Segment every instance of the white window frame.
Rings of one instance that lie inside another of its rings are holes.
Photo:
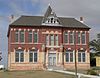
[[[50,35],[48,34],[46,34],[46,45],[49,46],[49,41]]]
[[[31,30],[28,31],[28,35],[30,35],[30,31],[31,31],[31,35],[32,35],[32,42],[29,42],[29,38],[28,38],[28,43],[33,43],[33,31]],[[28,36],[29,37],[29,36]]]
[[[64,43],[67,44],[69,43],[69,32],[68,31],[64,32]],[[66,41],[65,41],[65,37],[67,35],[67,43],[66,43]],[[67,33],[67,34],[66,33]]]
[[[25,43],[25,32],[24,30],[21,30],[19,32],[19,42],[22,43]],[[20,34],[21,36],[20,32],[21,34],[21,31],[23,31],[24,37],[24,41],[22,42],[21,41]]]
[[[79,63],[79,61],[78,59],[79,64],[80,63],[84,63],[86,62],[86,54],[84,50],[84,52],[82,51],[83,52],[78,52],[78,54],[81,53],[81,60]],[[83,60],[83,53],[85,53],[85,62]],[[78,58],[79,59],[79,56]]]
[[[31,51],[30,49],[29,54],[29,61],[30,63],[37,63],[38,61],[38,50],[33,50]],[[37,62],[34,61],[34,57],[34,53],[37,53]],[[33,55],[33,61],[31,62],[30,61],[30,53],[32,53]]]
[[[58,34],[56,34],[55,37],[55,45],[58,46],[59,41]]]
[[[68,57],[68,62],[66,60],[66,55],[65,58],[66,63],[68,63],[73,63],[74,61],[74,52],[72,51],[68,51],[67,49],[66,53],[68,53],[69,59]],[[70,54],[73,53],[73,61],[71,62],[70,57],[71,57]]]
[[[33,32],[33,36],[36,32],[37,34],[37,42],[34,42],[34,39],[33,41],[34,43],[38,43],[39,39],[38,33],[39,32],[35,31]]]
[[[21,53],[23,53],[23,56],[24,56],[24,50],[18,50],[20,51],[16,50],[15,51],[15,61],[17,64],[16,59],[16,53],[18,53],[19,55],[19,59],[18,63],[19,63],[23,63],[24,61],[25,58],[23,57],[23,58],[23,62],[21,62]],[[18,52],[16,52],[16,51],[17,51]],[[23,52],[22,52],[22,51],[23,51]]]

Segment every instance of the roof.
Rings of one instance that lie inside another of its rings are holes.
[[[55,17],[56,15],[52,10],[50,6],[48,6],[46,13],[45,12],[44,16],[22,16],[12,23],[9,25],[12,26],[10,25],[15,26],[49,26],[47,25],[42,25],[43,21],[45,21],[49,15],[53,12]],[[60,25],[57,26],[59,27],[64,27],[77,28],[85,28],[90,29],[88,26],[82,23],[74,18],[67,18],[61,17],[57,17],[60,23]],[[55,25],[53,26],[55,26],[58,27]],[[52,25],[51,24],[51,26],[52,26]]]
[[[33,25],[37,26],[41,26],[39,25],[43,26],[40,24],[42,24],[43,16],[21,16],[21,17],[9,25],[23,26],[35,26]],[[74,18],[68,18],[58,17],[61,23],[62,27],[67,27],[80,28],[90,28],[88,26],[78,21]]]

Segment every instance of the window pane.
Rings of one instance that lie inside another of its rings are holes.
[[[81,53],[78,53],[78,62],[81,62]]]
[[[85,44],[85,32],[82,32],[82,44]]]
[[[54,35],[50,35],[51,39],[50,37],[51,41],[51,44],[53,47],[54,43]]]
[[[81,36],[80,32],[78,32],[78,39],[77,43],[80,44],[80,40]]]
[[[69,36],[70,40],[69,38],[69,43],[73,43],[74,38],[73,37],[73,32],[70,32]]]
[[[15,62],[19,62],[19,53],[17,51],[15,54]]]
[[[66,53],[66,62],[69,62],[69,53]]]
[[[68,43],[68,32],[65,32],[64,37],[65,44],[66,43]]]
[[[31,51],[29,54],[29,62],[33,62],[33,53]]]
[[[49,35],[46,35],[46,45],[49,45]]]
[[[20,42],[24,42],[24,31],[20,31]]]
[[[28,40],[30,42],[32,42],[32,31],[29,31],[29,35]]]
[[[82,53],[82,59],[84,63],[85,61],[85,53]]]
[[[37,32],[34,32],[34,43],[37,43],[38,41],[38,36]]]
[[[57,46],[58,44],[58,35],[55,35],[55,40]]]
[[[20,62],[24,62],[24,53],[22,51],[20,54]]]
[[[15,33],[15,42],[18,42],[18,29]]]
[[[34,52],[34,62],[37,62],[37,52]]]
[[[73,62],[73,53],[71,51],[70,56],[70,62]]]

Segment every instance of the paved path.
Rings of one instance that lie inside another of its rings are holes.
[[[79,78],[83,77],[94,78],[100,78],[100,76],[88,75],[80,73],[77,73],[78,77]],[[48,69],[49,71],[53,71],[61,73],[65,73],[68,74],[75,75],[75,72],[71,72],[62,70],[58,70]]]

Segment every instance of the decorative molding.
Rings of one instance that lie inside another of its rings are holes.
[[[18,47],[18,49],[22,49],[22,47]]]
[[[71,48],[68,48],[68,50],[71,50]]]
[[[32,31],[35,31],[35,29],[32,29]]]
[[[20,32],[22,29],[19,29]]]
[[[13,28],[11,28],[11,31],[13,31]]]

